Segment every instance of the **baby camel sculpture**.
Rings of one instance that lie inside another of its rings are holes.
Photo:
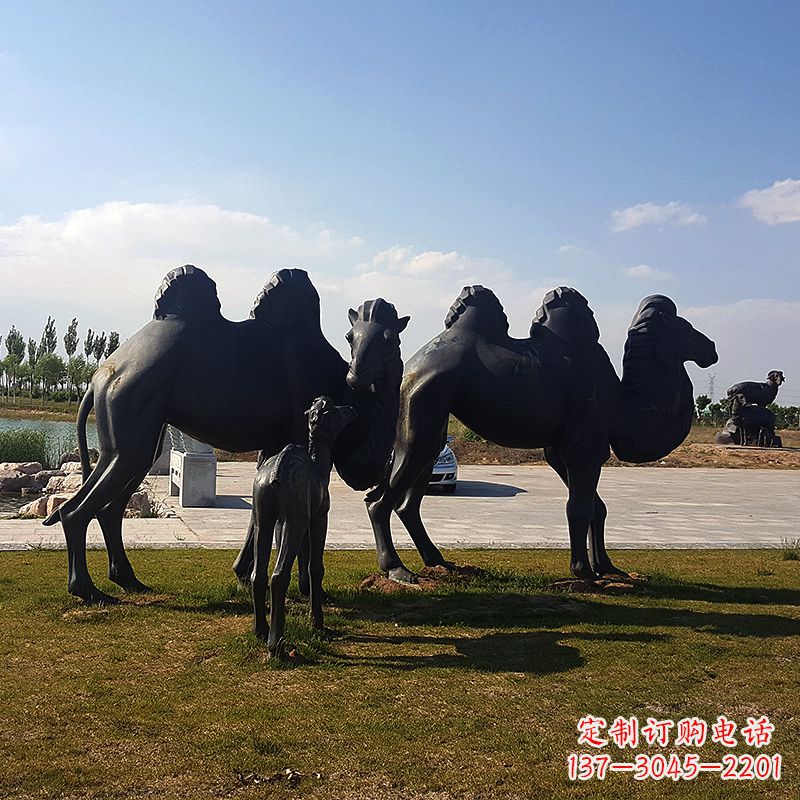
[[[253,485],[253,553],[252,592],[256,637],[267,641],[270,656],[282,656],[284,652],[285,601],[293,564],[303,544],[308,541],[310,556],[309,568],[311,620],[315,628],[323,628],[322,598],[323,558],[330,504],[329,489],[333,445],[338,435],[356,416],[355,410],[348,406],[336,406],[330,398],[320,397],[315,400],[307,412],[309,437],[308,449],[300,445],[287,445],[281,452],[265,461],[258,469]],[[273,534],[277,524],[278,534],[276,563],[270,583],[270,625],[266,619],[266,589]]]

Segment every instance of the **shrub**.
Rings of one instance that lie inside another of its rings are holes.
[[[42,431],[21,429],[23,430],[12,430],[0,431],[0,462],[14,462],[37,461],[46,466],[50,463],[48,458],[47,435]]]

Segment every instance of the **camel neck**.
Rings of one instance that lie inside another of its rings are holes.
[[[327,481],[329,478],[332,465],[332,456],[330,446],[316,441],[312,437],[309,442],[309,454],[317,474],[320,479]]]

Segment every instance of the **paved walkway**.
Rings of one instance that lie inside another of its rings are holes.
[[[800,471],[646,468],[609,468],[604,470],[599,489],[609,509],[607,540],[611,548],[760,548],[780,546],[782,539],[800,538]],[[462,466],[457,495],[431,495],[423,501],[423,515],[433,540],[442,547],[494,547],[515,548],[568,546],[564,506],[567,491],[548,467]],[[250,511],[253,464],[219,463],[216,508],[181,509],[174,498],[166,498],[179,516],[166,519],[125,520],[124,530],[127,547],[177,547],[236,548],[242,543]],[[334,475],[331,482],[332,506],[328,538],[329,549],[369,549],[375,546],[361,494],[350,490]],[[0,520],[0,550],[65,546],[60,526],[45,528],[36,520]],[[413,546],[401,524],[394,518],[394,537],[399,548]],[[91,523],[89,545],[102,545],[102,538],[96,523]],[[155,478],[156,496],[167,495],[166,478]]]

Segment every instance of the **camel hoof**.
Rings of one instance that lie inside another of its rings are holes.
[[[597,568],[597,573],[603,578],[614,580],[621,580],[630,579],[631,576],[626,572],[616,567],[612,564]]]
[[[110,575],[110,580],[120,586],[126,593],[139,593],[144,594],[153,592],[152,588],[146,585],[133,575],[125,577],[114,577]]]
[[[417,574],[409,570],[403,566],[402,566],[388,570],[388,579],[403,584],[418,584],[419,580]]]
[[[72,595],[82,600],[88,605],[95,605],[106,606],[115,605],[120,603],[119,599],[100,590],[90,582],[77,585],[72,585],[68,588],[68,592]]]
[[[571,567],[571,573],[576,578],[589,581],[597,580],[600,576],[592,567],[587,564],[573,564]]]

